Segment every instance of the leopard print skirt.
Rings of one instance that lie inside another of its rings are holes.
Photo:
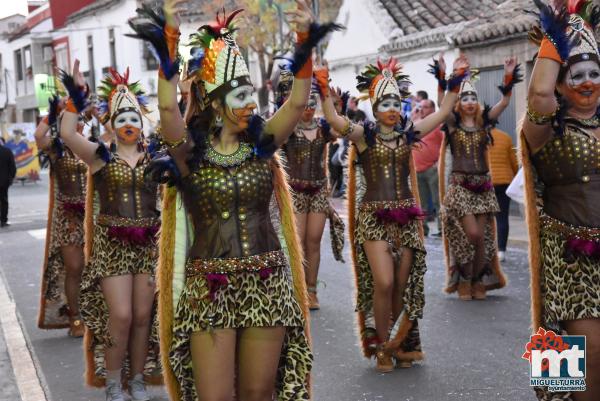
[[[109,227],[96,224],[94,228],[93,248],[90,261],[84,270],[82,277],[80,300],[81,315],[87,330],[92,333],[92,340],[90,348],[84,351],[93,353],[95,376],[99,379],[105,378],[104,353],[104,348],[115,344],[108,331],[108,308],[101,289],[100,283],[102,278],[124,275],[146,274],[150,275],[150,280],[154,281],[155,270],[157,263],[158,254],[156,240],[147,245],[131,245],[108,235]],[[148,353],[143,375],[147,377],[158,377],[162,375],[160,365],[158,330],[156,296],[152,313],[152,322]],[[129,363],[127,360],[123,367],[123,374],[127,378]]]
[[[425,261],[426,251],[419,230],[420,221],[414,219],[405,225],[394,223],[383,223],[378,220],[368,202],[362,202],[358,209],[355,233],[354,247],[358,264],[355,268],[355,273],[357,277],[357,302],[356,309],[359,314],[359,318],[364,318],[364,332],[360,333],[364,344],[365,339],[375,331],[373,312],[374,280],[363,245],[365,241],[387,241],[394,256],[398,260],[403,248],[409,248],[414,251],[413,262],[404,294],[404,314],[413,322],[413,326],[407,338],[400,347],[403,352],[421,352],[421,344],[417,320],[422,318],[425,303],[424,288],[424,277],[427,269]],[[414,199],[402,201],[408,202],[401,207],[415,206]]]
[[[173,340],[170,351],[169,359],[182,391],[181,401],[197,401],[190,348],[190,335],[195,332],[210,332],[220,329],[237,329],[255,327],[271,327],[282,326],[287,328],[276,381],[276,399],[280,401],[309,400],[309,386],[307,382],[312,366],[312,354],[304,330],[306,323],[299,305],[294,297],[291,272],[287,264],[282,266],[272,266],[268,275],[261,277],[259,273],[242,271],[227,274],[227,285],[223,285],[215,290],[207,280],[205,274],[189,274],[190,261],[185,285],[175,310],[173,325]]]
[[[41,305],[39,327],[45,329],[57,329],[69,327],[69,312],[64,285],[66,271],[60,247],[73,245],[81,247],[83,252],[84,237],[83,218],[83,206],[85,202],[85,198],[68,198],[57,194],[51,219],[48,223],[51,227],[51,231],[46,233],[51,237],[47,240],[48,252],[48,258],[43,272],[41,298]]]
[[[465,188],[460,182],[464,182],[473,186],[481,185],[491,179],[490,174],[478,175],[468,175],[457,173],[451,173],[450,181],[441,210],[441,214],[443,226],[443,234],[449,245],[450,259],[449,275],[447,289],[456,288],[462,274],[466,279],[472,278],[468,272],[461,271],[461,267],[472,262],[475,256],[475,247],[470,243],[461,223],[462,216],[471,215],[488,215],[484,233],[485,251],[485,259],[487,266],[485,270],[484,283],[499,281],[493,275],[490,263],[496,254],[497,248],[493,220],[493,215],[500,210],[493,190],[485,190],[477,192]]]
[[[329,203],[329,189],[325,182],[321,182],[311,183],[315,186],[320,186],[320,189],[313,193],[293,189],[296,183],[297,186],[302,186],[302,184],[308,185],[303,181],[290,178],[289,181],[293,204],[295,213],[299,214],[306,213],[322,213],[326,214],[329,213],[330,204]]]

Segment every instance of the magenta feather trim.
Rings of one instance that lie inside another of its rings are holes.
[[[290,186],[295,192],[299,192],[304,193],[308,195],[314,195],[318,193],[322,187],[313,185],[301,183],[290,183]]]
[[[142,227],[129,227],[111,226],[108,230],[108,235],[111,237],[132,245],[147,245],[154,241],[158,232],[159,228],[158,226]]]
[[[62,207],[65,212],[70,212],[70,213],[83,215],[85,212],[85,204],[80,202],[62,202]]]
[[[566,250],[571,253],[589,257],[594,258],[600,258],[600,241],[596,240],[592,240],[576,238],[571,238],[566,241],[565,246]]]
[[[481,193],[489,191],[493,189],[493,185],[491,181],[486,181],[482,183],[478,184],[475,184],[465,181],[461,183],[461,187],[462,186],[472,192],[477,193]]]
[[[423,210],[416,206],[412,206],[405,208],[397,208],[391,209],[387,208],[376,210],[374,213],[377,218],[381,221],[391,223],[397,223],[401,225],[405,225],[413,220],[418,219],[422,219],[427,216]]]
[[[211,301],[215,301],[216,293],[221,287],[227,286],[229,282],[227,274],[219,273],[206,273],[206,279],[208,283],[209,291],[209,297]]]

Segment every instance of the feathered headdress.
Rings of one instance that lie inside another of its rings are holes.
[[[371,64],[366,67],[361,74],[357,76],[358,83],[356,87],[359,91],[363,93],[362,99],[369,98],[374,108],[383,98],[393,98],[402,99],[408,97],[410,93],[400,89],[400,84],[405,83],[410,83],[408,76],[402,74],[402,67],[394,57],[390,57],[386,64],[378,60],[376,65]]]
[[[237,29],[232,22],[237,15],[244,10],[239,9],[227,15],[223,8],[222,13],[217,13],[217,20],[199,28],[197,32],[191,35],[189,44],[192,48],[191,58],[188,64],[189,75],[202,82],[204,89],[210,100],[218,98],[223,96],[233,89],[242,85],[252,85],[248,68],[241,52],[235,41],[234,34]]]
[[[555,10],[541,0],[533,0],[540,11],[536,14],[539,18],[539,27],[535,26],[529,35],[530,40],[539,45],[544,37],[549,37],[563,61],[570,65],[580,61],[592,60],[600,63],[600,55],[594,33],[600,21],[600,7],[589,0],[569,0],[567,7],[560,10]]]
[[[98,107],[102,123],[109,121],[113,122],[116,116],[124,112],[131,111],[138,113],[140,117],[150,111],[147,109],[148,101],[142,88],[139,82],[129,83],[129,68],[126,69],[124,75],[120,75],[116,70],[110,68],[109,73],[104,77],[98,90],[98,95],[99,103]]]

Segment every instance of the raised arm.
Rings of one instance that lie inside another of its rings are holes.
[[[296,27],[298,43],[293,57],[292,70],[294,74],[294,79],[290,95],[282,106],[266,123],[265,130],[274,135],[276,144],[281,147],[292,133],[306,107],[310,93],[313,72],[312,49],[321,39],[331,31],[339,27],[333,23],[320,26],[314,23],[314,19],[306,0],[297,0],[297,8],[286,12],[289,22]]]
[[[418,137],[421,138],[432,132],[437,127],[444,122],[451,113],[458,99],[458,94],[462,81],[467,77],[470,66],[468,60],[463,53],[454,61],[453,68],[453,73],[448,82],[447,81],[448,92],[443,96],[443,100],[437,112],[431,114],[425,118],[419,121],[415,125],[415,130],[419,132]],[[443,85],[438,77],[439,87],[443,89]]]
[[[52,126],[57,123],[58,116],[64,107],[64,102],[58,96],[54,95],[49,100],[49,111],[47,116],[42,119],[36,128],[34,136],[38,150],[46,150],[51,145],[52,141],[51,135],[48,135]]]
[[[96,155],[96,151],[99,145],[97,143],[91,142],[77,132],[77,126],[80,114],[89,106],[87,98],[87,93],[85,89],[85,81],[79,69],[79,61],[76,58],[73,69],[73,75],[69,75],[63,71],[61,76],[63,84],[69,93],[69,97],[61,121],[60,132],[61,138],[70,149],[83,161],[89,166],[92,173],[101,168],[104,163]]]
[[[534,153],[543,147],[553,134],[551,125],[559,105],[555,96],[555,89],[562,61],[568,59],[569,49],[569,41],[564,33],[568,25],[569,17],[563,1],[554,1],[555,9],[540,3],[536,3],[540,9],[542,24],[542,28],[545,32],[532,73],[528,93],[527,115],[523,124],[523,131],[531,152]],[[558,50],[552,42],[559,44]],[[549,32],[554,32],[554,37],[550,36]],[[548,37],[552,38],[551,42]]]
[[[364,130],[363,126],[352,123],[349,118],[338,114],[335,108],[331,94],[331,90],[329,86],[329,76],[327,66],[318,66],[315,70],[315,76],[321,95],[321,100],[324,117],[330,125],[338,134],[341,137],[347,138],[358,145],[366,145],[364,141]]]
[[[180,32],[180,18],[179,13],[183,9],[182,5],[187,0],[164,0],[162,12],[157,13],[148,6],[144,6],[138,10],[139,18],[135,18],[129,21],[130,27],[137,33],[131,36],[148,42],[158,56],[160,64],[158,87],[158,105],[162,130],[161,134],[165,143],[174,144],[185,138],[185,122],[178,106],[177,97],[177,90],[179,79],[179,67],[178,48]]]
[[[503,84],[499,88],[502,94],[502,99],[489,111],[489,118],[492,120],[497,120],[505,109],[507,108],[510,102],[513,86],[522,81],[522,77],[520,69],[520,64],[517,63],[517,57],[508,57],[504,63],[504,77]]]

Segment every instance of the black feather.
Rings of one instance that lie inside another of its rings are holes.
[[[111,151],[109,149],[104,142],[100,141],[97,141],[98,145],[98,147],[96,150],[96,156],[106,163],[109,163],[113,159]]]
[[[448,82],[442,72],[440,66],[439,60],[437,60],[433,59],[433,64],[429,64],[428,67],[429,66],[428,72],[434,76],[438,82],[440,88],[444,91],[446,91],[448,86]]]
[[[375,123],[371,121],[365,120],[363,123],[364,135],[366,144],[370,147],[375,145],[376,143],[376,131],[377,127]]]
[[[256,156],[263,159],[271,158],[277,149],[274,136],[270,134],[264,133],[265,121],[260,115],[254,115],[251,119],[247,131],[248,138],[252,141],[254,148],[254,152]]]
[[[321,129],[321,132],[326,141],[328,141],[332,139],[331,128],[330,124],[328,122],[325,118],[320,118],[318,123]]]
[[[447,82],[447,89],[451,91],[452,91],[461,85],[464,80],[468,77],[469,72],[467,71],[466,71],[459,75],[455,75],[453,74]]]
[[[169,186],[173,186],[179,183],[181,178],[181,174],[174,160],[167,152],[163,150],[154,156],[144,171],[144,179],[152,181],[161,184],[166,184]]]
[[[154,10],[149,6],[145,4],[142,7],[137,9],[137,17],[133,18],[128,21],[129,25],[136,34],[127,34],[125,35],[133,38],[140,39],[146,42],[159,62],[162,71],[166,79],[169,80],[174,76],[179,73],[180,61],[180,57],[176,55],[175,60],[171,58],[166,38],[164,32],[166,21],[161,8],[158,12]]]
[[[56,137],[52,139],[52,143],[51,145],[55,153],[59,159],[63,157],[64,155],[64,144],[63,142],[60,138]]]
[[[297,45],[293,57],[291,64],[290,69],[295,76],[312,56],[312,50],[317,47],[320,41],[330,33],[334,31],[345,29],[342,25],[330,22],[323,24],[311,23],[309,30],[309,34],[307,40],[302,43]]]
[[[54,95],[48,99],[49,103],[48,124],[50,126],[52,126],[56,124],[58,120],[59,109],[59,105],[60,99],[57,95]]]
[[[501,94],[506,95],[510,93],[515,85],[523,81],[523,76],[520,70],[521,66],[522,65],[518,64],[515,67],[514,72],[513,72],[511,81],[507,84],[506,85],[502,84],[503,85],[498,86],[498,89],[503,93]]]
[[[350,92],[348,91],[344,91],[341,95],[342,107],[341,111],[342,115],[346,115],[348,110],[348,104],[350,97]]]
[[[68,93],[68,94],[74,105],[76,109],[79,113],[83,112],[89,105],[88,97],[89,93],[89,88],[82,88],[76,85],[74,77],[63,70],[59,70],[60,79]]]

